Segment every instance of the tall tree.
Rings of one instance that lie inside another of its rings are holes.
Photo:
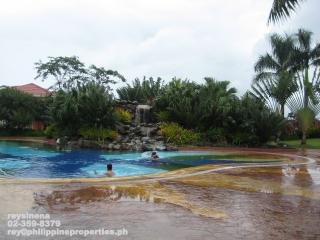
[[[79,87],[89,82],[94,82],[99,84],[103,84],[107,87],[109,83],[115,83],[116,81],[111,78],[116,77],[122,81],[126,81],[124,77],[116,71],[111,70],[107,70],[102,67],[98,67],[94,65],[87,67],[80,61],[78,57],[73,56],[71,57],[48,57],[49,61],[45,62],[40,61],[35,63],[37,74],[36,79],[40,78],[42,81],[46,80],[51,77],[55,80],[54,86],[50,87],[54,90],[64,89],[65,90],[70,90],[73,88]]]
[[[277,22],[281,19],[283,19],[289,17],[292,12],[294,12],[301,2],[305,1],[303,0],[274,0],[273,3],[271,10],[269,14],[268,23],[273,22],[273,23]]]
[[[285,105],[288,99],[297,89],[297,85],[295,81],[294,74],[292,71],[292,57],[291,57],[294,47],[294,41],[292,37],[287,35],[283,36],[274,33],[270,38],[270,42],[272,50],[271,52],[261,56],[259,58],[255,65],[256,76],[254,78],[252,87],[253,91],[253,94],[264,100],[273,110],[279,110],[282,116],[284,117],[284,113]]]
[[[292,57],[293,64],[293,68],[296,73],[299,88],[298,89],[289,100],[288,105],[291,111],[295,113],[300,121],[300,125],[303,126],[302,131],[302,144],[306,144],[306,138],[308,126],[312,123],[311,116],[316,116],[320,111],[320,73],[319,69],[320,65],[320,43],[313,44],[312,39],[312,32],[303,29],[299,29],[297,34],[295,34],[295,46]],[[314,74],[310,78],[310,72]]]

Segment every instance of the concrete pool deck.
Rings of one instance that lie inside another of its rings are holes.
[[[1,236],[6,236],[7,228],[7,214],[14,213],[49,213],[52,219],[59,219],[62,223],[61,229],[76,228],[84,228],[93,229],[101,227],[112,229],[123,228],[128,229],[128,236],[113,238],[95,236],[85,239],[320,239],[320,151],[314,150],[303,151],[293,150],[246,149],[197,148],[197,150],[244,152],[254,154],[274,154],[286,157],[285,161],[277,163],[214,165],[209,165],[177,170],[161,174],[135,177],[126,177],[107,179],[0,179],[0,209]],[[30,238],[26,239],[57,239],[51,238]],[[290,170],[287,165],[296,167]],[[71,239],[66,236],[58,239]],[[8,236],[4,239],[15,239]],[[196,150],[191,148],[182,150]]]

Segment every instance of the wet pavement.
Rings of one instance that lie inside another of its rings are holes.
[[[14,213],[49,213],[51,218],[62,221],[60,229],[96,229],[100,228],[113,229],[125,228],[128,232],[128,236],[113,237],[109,236],[79,237],[74,238],[64,237],[53,237],[49,238],[31,237],[18,239],[202,239],[320,239],[320,173],[319,152],[313,151],[308,154],[316,159],[316,162],[305,165],[286,164],[282,166],[268,167],[236,168],[227,170],[180,178],[141,183],[127,181],[122,184],[102,184],[94,183],[87,185],[69,183],[59,184],[42,184],[0,183],[0,239],[16,239],[7,235],[7,214]]]

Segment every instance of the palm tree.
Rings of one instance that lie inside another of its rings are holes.
[[[318,43],[313,46],[312,41],[312,32],[303,29],[299,29],[297,34],[295,34],[295,45],[294,50],[292,55],[293,67],[297,77],[297,82],[299,87],[297,91],[289,98],[288,105],[291,111],[295,113],[300,121],[300,125],[305,127],[302,127],[302,144],[306,144],[306,132],[308,128],[312,122],[310,119],[314,120],[310,116],[316,116],[320,111],[320,73],[319,69],[320,65],[320,43]],[[313,71],[313,75],[310,79],[310,73],[311,69]]]
[[[268,23],[273,22],[273,23],[277,22],[281,19],[283,19],[289,17],[290,17],[291,12],[294,12],[301,2],[305,0],[274,0],[269,16],[268,21]]]
[[[205,77],[205,84],[201,86],[199,93],[199,104],[197,108],[198,118],[199,123],[201,123],[201,127],[208,129],[209,127],[213,125],[217,127],[223,127],[221,126],[228,115],[233,106],[234,100],[237,98],[236,95],[237,90],[233,87],[230,87],[230,81],[218,81],[210,77]]]
[[[290,72],[282,72],[277,81],[272,81],[268,80],[257,82],[251,86],[253,91],[249,92],[256,97],[260,98],[273,112],[277,112],[283,117],[285,117],[285,106],[288,100],[298,88],[298,87],[294,78],[294,74]]]
[[[120,100],[133,101],[137,101],[138,103],[145,104],[149,104],[153,105],[157,97],[158,97],[162,90],[163,86],[163,81],[159,76],[156,80],[151,77],[149,78],[144,77],[142,80],[136,78],[132,83],[118,89],[117,90],[118,95]]]
[[[297,89],[293,72],[291,70],[292,66],[291,57],[294,46],[293,38],[287,35],[281,36],[277,34],[273,34],[270,38],[272,52],[261,56],[259,58],[255,65],[255,69],[256,75],[252,83],[253,94],[262,99],[272,110],[279,111],[284,118],[284,111],[287,100]]]

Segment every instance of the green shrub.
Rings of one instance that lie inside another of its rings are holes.
[[[122,108],[118,108],[115,110],[117,118],[120,122],[128,123],[131,122],[131,121],[133,117],[132,113],[131,113],[128,111]]]
[[[169,117],[170,117],[168,112],[166,111],[158,111],[160,112],[156,112],[155,115],[158,122],[165,122],[169,121]]]
[[[162,135],[166,137],[168,142],[171,143],[178,145],[184,145],[193,144],[199,141],[200,139],[200,134],[191,130],[185,129],[176,123],[162,123],[160,126],[160,131]]]
[[[117,138],[118,137],[118,133],[114,130],[103,128],[82,128],[84,129],[80,129],[79,134],[86,139],[93,140],[103,141],[108,140],[113,140]]]
[[[45,130],[44,131],[45,136],[48,138],[53,138],[58,137],[59,133],[58,135],[58,131],[56,125],[52,124],[48,126],[47,126]]]
[[[244,132],[240,132],[235,134],[232,136],[232,144],[240,146],[255,146],[259,144],[259,140],[257,136],[254,134]]]
[[[217,143],[222,143],[226,142],[226,137],[225,132],[223,128],[211,128],[207,131],[206,136],[207,134],[207,138],[210,142]]]
[[[310,139],[311,138],[320,138],[320,128],[310,128],[309,130],[308,128],[307,135]]]

